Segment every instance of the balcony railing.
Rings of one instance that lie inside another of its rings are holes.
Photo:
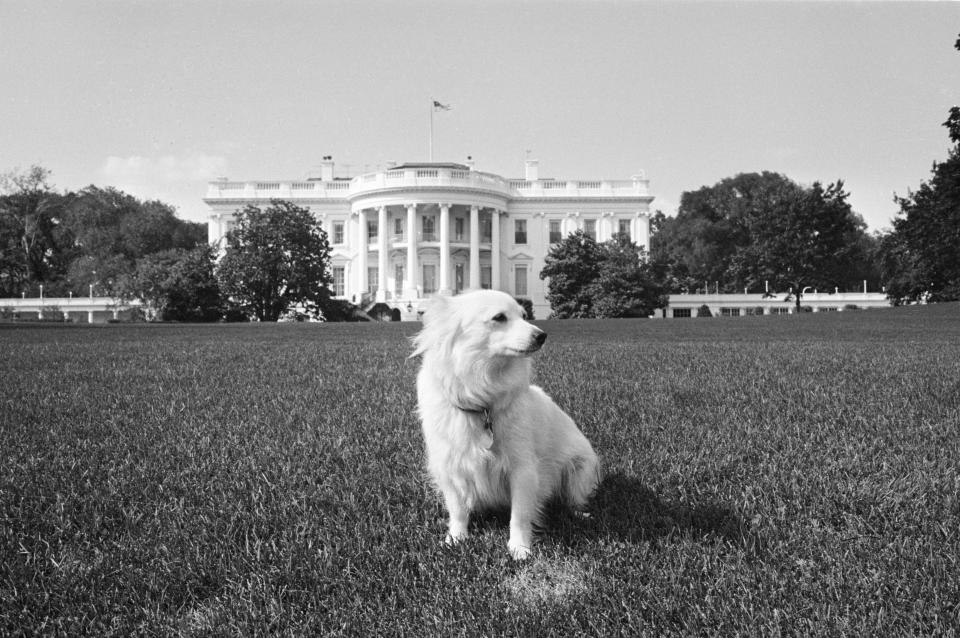
[[[219,181],[209,183],[206,199],[262,199],[279,198],[302,199],[348,199],[368,193],[398,188],[433,187],[480,190],[494,193],[506,198],[617,197],[649,196],[649,181],[639,176],[629,180],[511,180],[492,174],[469,170],[445,168],[403,168],[364,174],[349,180],[323,181],[257,181],[241,182]]]

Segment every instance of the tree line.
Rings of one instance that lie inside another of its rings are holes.
[[[651,221],[650,246],[640,246],[623,234],[601,244],[579,231],[550,248],[540,278],[549,279],[547,297],[556,318],[646,316],[665,306],[670,294],[704,291],[728,293],[745,291],[787,295],[800,308],[805,289],[859,291],[865,281],[882,286],[893,304],[960,300],[960,107],[952,107],[945,123],[952,146],[945,161],[934,163],[930,180],[896,201],[901,208],[888,232],[869,234],[861,216],[852,210],[842,181],[803,185],[775,172],[743,173],[683,194],[675,218],[656,212]],[[286,314],[347,318],[353,314],[349,305],[332,299],[328,237],[309,210],[280,200],[263,209],[250,205],[237,212],[237,227],[227,234],[222,256],[206,243],[206,226],[177,219],[173,207],[158,201],[143,201],[115,189],[90,186],[79,191],[59,193],[49,184],[49,170],[37,166],[0,175],[0,297],[34,296],[42,285],[47,296],[97,294],[142,299],[159,319],[205,321],[229,318],[274,321]]]

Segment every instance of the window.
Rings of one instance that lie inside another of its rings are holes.
[[[527,265],[515,265],[515,295],[520,296],[525,296],[528,294],[527,289],[527,273],[528,269]]]
[[[345,268],[341,266],[334,266],[332,270],[333,278],[333,296],[345,296]],[[342,223],[341,225],[341,231],[342,229]]]
[[[395,218],[394,230],[395,240],[402,241],[404,233],[403,230],[403,221],[401,217]]]
[[[333,244],[344,244],[344,222],[338,221],[333,223]]]
[[[596,241],[596,220],[584,220],[584,234],[592,240]]]
[[[722,317],[740,317],[740,308],[733,308],[723,307],[720,309]]]
[[[429,242],[436,241],[435,226],[435,219],[431,216],[423,216],[422,221],[423,232],[422,241]]]
[[[436,292],[436,265],[424,264],[422,269],[423,273],[423,290],[424,294],[431,294]]]
[[[404,268],[403,264],[395,264],[394,285],[394,291],[400,292],[402,289],[404,281]]]
[[[625,235],[629,238],[631,235],[630,227],[631,223],[630,220],[618,220],[618,233]]]
[[[488,216],[480,220],[481,238],[481,242],[487,243],[491,242],[492,234],[492,223],[491,218]]]
[[[689,318],[692,316],[690,308],[674,308],[672,311],[672,316],[675,318]]]
[[[775,315],[784,315],[789,314],[789,308],[783,307],[771,307],[768,314]]]
[[[561,220],[549,220],[549,243],[553,244],[561,242],[562,238],[561,229]]]
[[[487,265],[485,266],[481,266],[480,272],[481,286],[482,289],[491,289],[491,281],[492,277],[491,272],[491,266]]]
[[[464,264],[458,262],[455,266],[455,292],[458,293],[462,292],[464,285]]]
[[[838,307],[819,307],[819,312],[836,312],[838,311]]]
[[[376,242],[378,238],[378,223],[371,221],[367,221],[367,236],[368,242]]]
[[[455,229],[454,231],[455,241],[463,241],[465,232],[465,221],[463,217],[455,218]]]
[[[527,244],[527,231],[526,220],[514,220],[514,235],[515,233],[514,242],[516,244]]]
[[[376,265],[368,268],[367,292],[374,294],[378,289],[379,269]]]

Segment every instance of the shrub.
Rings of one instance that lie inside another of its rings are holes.
[[[861,308],[855,304],[847,304],[843,306],[843,310],[847,311],[850,310],[858,310]]]
[[[705,303],[698,308],[696,316],[699,317],[713,317],[709,307]]]

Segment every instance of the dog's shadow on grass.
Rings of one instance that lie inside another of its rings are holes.
[[[691,536],[725,541],[742,547],[751,546],[755,549],[756,540],[742,517],[730,506],[718,502],[681,503],[664,500],[638,479],[619,472],[606,476],[599,486],[589,509],[590,518],[581,518],[560,507],[551,508],[547,513],[543,530],[544,535],[566,545],[576,545],[583,542],[606,538],[629,543],[644,541],[655,542],[674,536]]]

